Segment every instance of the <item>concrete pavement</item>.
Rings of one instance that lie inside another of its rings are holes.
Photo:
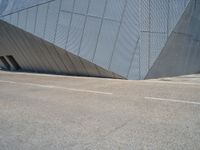
[[[200,75],[195,75],[144,81],[133,81],[91,78],[73,77],[16,73],[5,72],[1,71],[0,74],[0,150],[33,150],[37,149],[46,150],[80,150],[84,149],[91,150],[114,150],[119,149],[126,150],[139,149],[144,150],[148,149],[153,150],[159,149],[182,150],[196,150],[200,149]]]

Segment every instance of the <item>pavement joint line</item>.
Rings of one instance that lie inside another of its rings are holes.
[[[191,104],[196,105],[200,105],[200,102],[188,101],[183,100],[171,99],[163,98],[149,97],[143,97],[148,100],[162,101],[170,102],[177,103]]]
[[[176,84],[185,85],[196,85],[200,86],[200,82],[199,84],[197,83],[193,83],[189,82],[191,83],[187,82],[183,82],[179,81],[181,82],[167,81],[161,81],[147,80],[143,80],[143,82],[152,83],[160,83],[164,84],[165,83],[170,84],[174,84],[178,85]]]
[[[84,80],[91,79],[106,80],[111,81],[115,80],[115,81],[119,80],[117,81],[128,81],[126,80],[119,79],[105,78],[94,77],[90,76],[92,77],[77,76],[65,75],[51,74],[37,73],[21,72],[8,72],[0,70],[0,74],[4,74],[17,75],[32,76],[46,77],[59,78],[65,78],[80,79],[86,79]]]
[[[113,95],[113,93],[107,92],[98,91],[90,90],[79,89],[71,88],[67,88],[59,86],[46,85],[31,83],[27,83],[17,82],[4,80],[0,80],[0,82],[5,83],[13,84],[17,84],[20,85],[18,84],[29,86],[39,87],[44,88],[55,89],[59,89],[71,91],[75,92],[90,93],[96,94],[109,95]]]

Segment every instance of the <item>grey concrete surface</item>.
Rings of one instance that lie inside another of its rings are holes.
[[[185,150],[200,150],[200,75],[195,75],[172,78],[165,78],[157,80],[135,81],[71,77],[17,73],[13,73],[0,71],[0,150],[34,150],[38,149],[43,150],[104,150],[130,150],[134,149],[139,150]]]

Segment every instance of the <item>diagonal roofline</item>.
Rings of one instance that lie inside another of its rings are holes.
[[[38,2],[38,4],[35,4],[28,7],[17,10],[12,11],[11,9],[11,12],[4,14],[2,14],[3,12],[6,8],[3,8],[5,9],[1,12],[0,10],[0,17],[5,17],[11,15],[15,13],[21,12],[21,11],[36,7],[42,5],[55,1],[56,0],[48,0],[44,2]],[[4,0],[2,1],[3,3],[4,1]],[[1,2],[0,6],[2,4]],[[6,1],[8,0],[5,0]]]

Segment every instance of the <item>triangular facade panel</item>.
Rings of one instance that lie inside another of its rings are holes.
[[[48,50],[48,54],[44,53],[45,57],[50,57],[47,62],[41,60],[37,68],[40,69],[41,64],[47,64],[43,67],[51,68],[51,60],[54,61],[54,68],[63,66],[59,62],[63,61],[70,66],[76,66],[82,75],[99,76],[106,76],[115,78],[136,79],[144,79],[158,58],[173,32],[176,26],[181,19],[187,7],[197,1],[193,0],[46,0],[40,1],[27,0],[7,1],[2,0],[0,6],[1,19],[9,24],[13,25],[12,28],[16,28],[12,34],[9,30],[9,40],[14,39],[17,28],[20,28],[19,32],[24,32],[21,41],[22,46],[24,40],[26,41],[27,36],[33,39],[40,44],[43,43]],[[44,49],[30,42],[28,46],[32,49]],[[62,60],[67,58],[62,57],[63,52],[70,54],[66,61]],[[10,46],[3,42],[1,42],[5,49],[10,49]],[[31,69],[32,62],[23,65]],[[29,57],[22,48],[24,57]],[[61,57],[56,57],[57,53],[61,53]],[[2,21],[1,26],[7,26]],[[5,52],[0,52],[0,57]],[[99,73],[102,68],[104,73]],[[75,75],[77,72],[72,69]],[[55,51],[55,47],[60,50]],[[99,67],[100,69],[94,69]]]

